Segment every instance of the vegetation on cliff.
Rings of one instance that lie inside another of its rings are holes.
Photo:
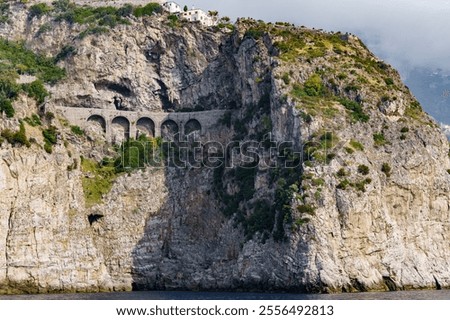
[[[254,41],[256,46],[265,47],[271,42],[274,56],[278,58],[277,67],[265,71],[279,81],[276,88],[284,95],[277,97],[267,95],[268,89],[273,93],[273,87],[265,81],[267,74],[258,75],[260,91],[265,98],[257,105],[244,106],[242,116],[230,115],[220,121],[224,124],[233,128],[236,134],[234,140],[260,139],[266,134],[271,132],[272,124],[264,128],[264,119],[271,119],[276,105],[293,106],[298,110],[303,126],[308,129],[308,135],[303,136],[303,144],[296,150],[286,150],[279,160],[298,164],[291,168],[279,164],[278,169],[269,169],[268,188],[275,191],[261,195],[255,189],[257,177],[267,176],[267,171],[256,162],[248,167],[229,168],[221,167],[215,169],[214,176],[215,194],[223,205],[223,212],[242,226],[248,239],[258,234],[262,242],[271,237],[277,241],[286,240],[291,231],[295,231],[311,221],[317,209],[323,206],[325,188],[333,183],[336,189],[363,194],[374,184],[372,170],[383,173],[389,179],[392,170],[388,160],[375,169],[367,164],[343,160],[343,151],[347,158],[351,155],[357,156],[366,149],[363,143],[343,135],[342,126],[365,126],[372,135],[370,150],[384,147],[393,143],[390,129],[412,122],[418,125],[425,124],[434,127],[433,123],[421,109],[420,105],[402,83],[398,73],[388,65],[371,54],[358,38],[348,34],[322,32],[279,22],[274,24],[250,19],[240,19],[237,25],[243,41]],[[335,173],[335,181],[309,173],[336,163],[335,159],[345,164]],[[256,123],[261,123],[260,130],[248,130]],[[263,57],[255,55],[252,59],[256,65]],[[402,129],[399,141],[406,139],[406,131]],[[275,105],[270,102],[270,98],[275,99]],[[380,131],[379,123],[385,123]]]
[[[15,112],[12,103],[18,96],[23,91],[36,100],[39,104],[43,102],[48,93],[43,84],[48,83],[53,84],[65,76],[65,70],[56,66],[54,59],[37,54],[26,48],[24,42],[16,42],[0,39],[0,112],[5,112],[7,117],[13,117]],[[21,75],[33,76],[37,79],[30,83],[18,84],[17,81]]]
[[[68,0],[56,0],[50,5],[43,3],[38,3],[30,6],[28,13],[28,18],[30,21],[34,19],[39,19],[44,16],[48,16],[55,22],[65,22],[69,24],[77,24],[85,26],[84,30],[79,34],[79,38],[83,38],[91,34],[98,34],[106,32],[120,24],[129,25],[131,20],[127,19],[132,16],[137,17],[150,16],[154,13],[162,13],[162,7],[157,3],[149,3],[144,6],[134,6],[130,4],[126,4],[121,7],[109,6],[92,7],[88,6],[80,6]],[[43,24],[39,33],[43,33],[49,30],[48,24]]]

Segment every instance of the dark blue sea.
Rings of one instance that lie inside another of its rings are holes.
[[[406,291],[384,292],[358,293],[326,294],[302,294],[280,293],[263,293],[219,292],[185,292],[163,291],[147,291],[125,292],[101,293],[94,293],[88,294],[84,293],[76,294],[50,294],[28,295],[0,295],[0,300],[450,300],[450,290],[425,290],[421,291]]]

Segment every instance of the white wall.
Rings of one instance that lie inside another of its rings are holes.
[[[213,19],[205,12],[202,10],[198,9],[194,9],[186,12],[182,12],[181,17],[182,15],[182,18],[189,20],[187,21],[195,22],[199,21],[202,24],[207,26],[211,26],[215,24]]]

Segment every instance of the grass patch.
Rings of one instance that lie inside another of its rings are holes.
[[[87,207],[90,207],[94,205],[101,203],[103,196],[107,194],[111,190],[113,183],[117,176],[116,171],[112,162],[104,161],[102,163],[98,163],[94,161],[89,159],[81,158],[81,168],[84,174],[82,180],[82,184],[85,197],[85,202]]]
[[[415,101],[414,100],[405,110],[405,115],[411,118],[420,122],[422,122],[424,121],[424,117],[423,110],[419,102]]]
[[[34,114],[30,117],[32,118],[27,117],[23,119],[24,121],[30,125],[30,126],[35,127],[42,125],[42,123],[40,117],[36,114]]]

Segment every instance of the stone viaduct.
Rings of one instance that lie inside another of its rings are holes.
[[[217,110],[193,112],[174,112],[170,113],[158,112],[134,111],[127,111],[111,109],[87,108],[55,107],[57,113],[66,118],[71,124],[76,125],[82,128],[86,128],[90,124],[95,124],[101,126],[105,135],[107,141],[115,143],[117,138],[112,134],[118,132],[124,136],[119,137],[120,140],[132,138],[137,138],[140,134],[144,134],[150,137],[161,137],[167,140],[172,140],[178,132],[182,138],[196,131],[203,136],[217,126],[217,122],[221,116],[223,116],[226,110]]]

